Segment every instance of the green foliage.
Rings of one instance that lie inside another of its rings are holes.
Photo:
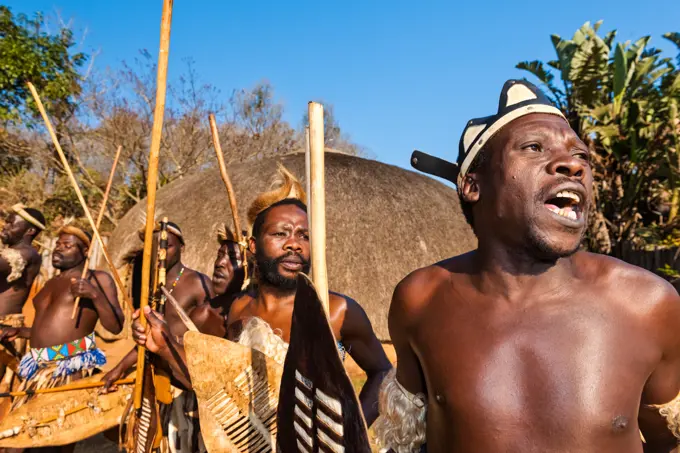
[[[72,113],[74,109],[73,96],[80,92],[80,77],[78,70],[88,58],[82,53],[72,53],[74,43],[72,31],[64,27],[55,34],[50,34],[44,31],[45,22],[42,14],[37,14],[31,19],[23,14],[14,16],[8,7],[0,5],[0,121],[7,122],[29,121],[38,114],[26,85],[28,81],[32,82],[41,94],[42,100],[51,115],[62,118]]]
[[[590,148],[595,181],[594,188],[596,212],[591,217],[589,248],[606,253],[616,253],[618,243],[631,240],[646,243],[649,237],[666,237],[669,225],[676,218],[680,204],[680,154],[678,149],[680,124],[677,120],[677,107],[680,91],[680,71],[670,58],[663,58],[659,50],[649,47],[650,37],[645,36],[633,42],[616,43],[616,30],[600,36],[601,21],[591,25],[588,21],[568,40],[556,35],[550,36],[558,59],[549,62],[525,61],[515,66],[534,75],[547,90],[557,106],[564,111],[572,127]],[[664,37],[680,45],[680,33],[667,33]],[[644,235],[642,229],[658,228],[660,234]]]

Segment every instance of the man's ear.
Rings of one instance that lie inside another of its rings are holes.
[[[248,249],[251,254],[254,255],[256,254],[256,241],[254,237],[250,237],[248,240]]]
[[[37,228],[35,227],[29,227],[24,234],[24,236],[29,235],[27,236],[36,237],[39,232]]]
[[[480,196],[480,181],[479,174],[473,173],[469,173],[464,177],[461,187],[461,192],[463,200],[469,203],[475,203],[479,200]]]

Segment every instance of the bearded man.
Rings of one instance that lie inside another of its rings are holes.
[[[219,247],[214,264],[212,284],[215,297],[208,302],[197,307],[191,312],[190,317],[200,331],[204,333],[220,337],[226,337],[227,316],[234,298],[241,292],[245,278],[245,253],[235,236],[227,226],[223,225],[218,231],[217,236]]]
[[[18,374],[23,380],[20,390],[31,390],[62,385],[76,379],[88,376],[106,363],[105,354],[96,346],[94,329],[99,319],[104,328],[116,334],[122,330],[124,319],[113,280],[107,272],[95,270],[89,272],[85,279],[80,278],[91,242],[91,236],[75,226],[65,226],[58,233],[58,237],[52,257],[52,266],[61,272],[48,281],[34,298],[35,316],[33,326],[29,328],[3,328],[0,335],[4,340],[18,337],[30,339],[31,348],[21,361]],[[76,317],[72,319],[73,305],[76,297],[82,297]],[[13,403],[14,409],[27,401],[30,396],[17,398]]]
[[[0,326],[20,328],[24,326],[23,307],[28,298],[32,285],[40,270],[42,259],[39,253],[32,245],[37,236],[45,229],[45,218],[40,211],[18,204],[11,207],[0,235]],[[11,355],[19,356],[23,354],[26,342],[22,339],[17,339],[10,345],[6,345]],[[9,386],[14,373],[10,373],[2,379],[5,386]],[[3,363],[0,367],[0,376],[5,375],[5,366]]]
[[[252,233],[248,243],[249,251],[255,258],[255,283],[231,304],[227,320],[227,338],[258,350],[283,365],[289,341],[297,277],[300,272],[308,272],[310,256],[308,219],[302,186],[288,171],[281,167],[280,174],[282,179],[280,187],[257,197],[249,210],[248,216]],[[360,394],[360,399],[367,423],[372,423],[377,416],[377,397],[380,384],[391,366],[365,312],[357,302],[347,296],[330,293],[330,323],[341,352],[347,351],[368,376]],[[168,333],[167,325],[158,314],[147,309],[146,315],[149,322],[145,330],[137,320],[133,326],[133,335],[136,341],[167,360],[172,367],[175,376],[190,387],[192,383],[186,371],[186,361],[183,348]]]
[[[395,372],[386,379],[381,396],[381,419],[376,428],[385,446],[400,452],[416,451],[427,441],[428,452],[553,452],[610,453],[669,452],[677,446],[680,378],[680,298],[671,285],[654,274],[607,256],[579,250],[588,223],[593,181],[590,152],[563,116],[536,87],[524,81],[509,81],[503,86],[497,115],[469,121],[461,139],[456,182],[463,209],[478,239],[478,249],[413,272],[395,288],[388,324],[399,362]],[[426,171],[440,175],[448,171],[441,166]],[[415,166],[428,167],[427,158]]]

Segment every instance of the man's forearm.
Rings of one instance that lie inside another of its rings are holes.
[[[359,398],[367,425],[370,427],[377,418],[379,414],[378,407],[378,400],[381,383],[389,371],[389,370],[375,372],[368,376],[367,380],[360,393]]]
[[[123,316],[122,311],[109,301],[105,294],[99,292],[92,300],[101,322],[104,328],[115,334],[119,333],[123,327]]]
[[[159,356],[169,365],[173,377],[179,381],[188,391],[193,389],[190,376],[187,365],[185,351],[183,345],[173,339],[167,340],[168,347],[159,352]]]

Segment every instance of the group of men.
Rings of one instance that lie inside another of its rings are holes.
[[[591,207],[592,179],[590,152],[563,115],[535,86],[523,81],[508,81],[502,89],[497,114],[469,121],[463,133],[454,174],[462,209],[478,240],[478,249],[412,272],[396,287],[389,313],[390,334],[398,359],[393,369],[361,305],[346,295],[331,292],[329,320],[341,356],[348,352],[368,376],[359,398],[367,424],[373,424],[382,446],[398,453],[425,450],[432,452],[670,452],[677,447],[680,434],[680,296],[670,284],[651,273],[608,257],[580,250]],[[304,192],[298,181],[283,169],[280,187],[258,196],[248,213],[248,244],[239,243],[226,226],[218,235],[219,246],[212,279],[183,265],[181,257],[185,239],[178,225],[168,225],[167,288],[201,332],[246,344],[283,363],[290,338],[297,276],[310,268],[309,227]],[[119,333],[124,321],[112,278],[104,271],[94,271],[80,279],[91,237],[76,227],[61,228],[52,259],[60,274],[48,281],[34,298],[36,317],[31,328],[4,322],[0,336],[5,342],[19,338],[30,339],[30,347],[18,370],[24,388],[60,384],[100,368],[105,360],[92,335],[98,319],[106,329]],[[139,310],[133,316],[133,338],[166,366],[183,395],[176,394],[179,407],[168,410],[166,435],[173,451],[202,451],[203,447],[182,338],[187,327],[172,305],[167,305],[164,315],[145,308],[146,326],[142,327]],[[46,225],[41,213],[17,205],[7,219],[1,237],[4,247],[0,254],[0,315],[19,315],[41,263],[31,243]],[[102,377],[108,389],[133,368],[137,352],[133,351]],[[82,297],[78,315],[71,320],[74,298]],[[62,354],[67,344],[80,344],[73,354]],[[244,263],[253,271],[245,276]]]

